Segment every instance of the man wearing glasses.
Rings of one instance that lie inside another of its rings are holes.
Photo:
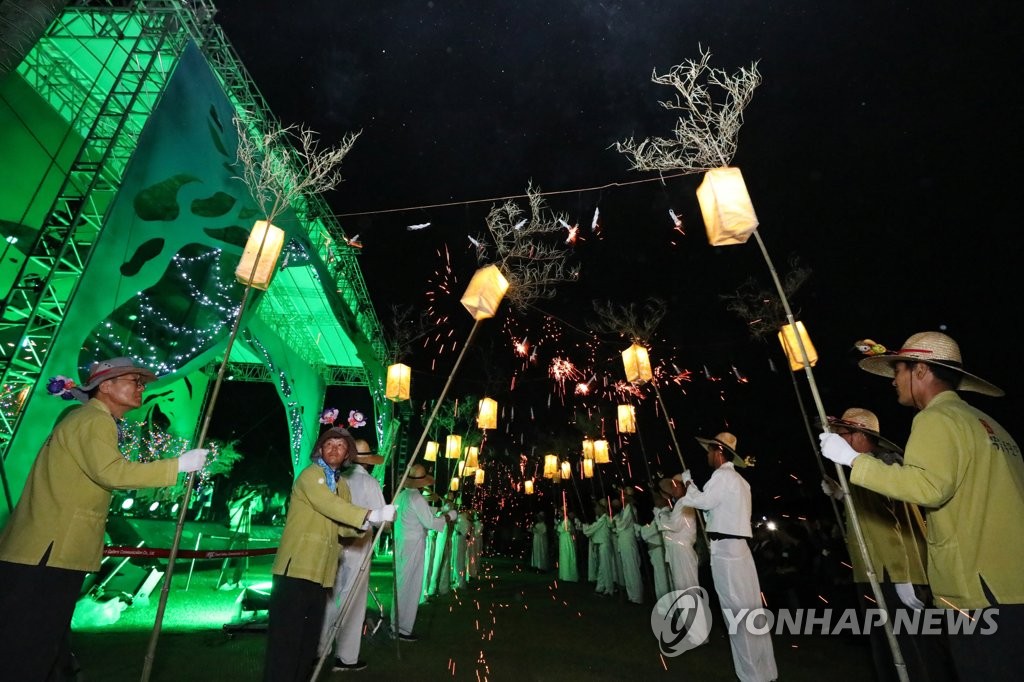
[[[158,378],[151,370],[135,365],[129,357],[93,363],[87,382],[71,391],[86,404],[69,411],[44,442],[30,472],[20,498],[0,538],[0,680],[45,680],[65,661],[71,619],[86,573],[99,570],[107,516],[112,490],[173,486],[179,473],[196,471],[205,464],[207,449],[193,449],[176,458],[143,463],[127,461],[118,449],[118,423],[127,412],[140,406],[145,386]]]

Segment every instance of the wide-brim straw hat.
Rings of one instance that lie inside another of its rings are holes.
[[[864,433],[877,439],[881,450],[902,454],[903,449],[880,434],[879,418],[871,411],[863,408],[853,407],[848,409],[838,418],[831,416],[827,417],[830,428],[842,427]]]
[[[711,439],[698,437],[695,438],[702,446],[707,451],[711,445],[716,444],[721,446],[728,453],[733,464],[737,467],[747,467],[748,463],[744,458],[740,456],[736,450],[737,440],[736,436],[728,432],[721,432]]]
[[[333,427],[323,432],[318,438],[314,445],[310,455],[310,459],[315,462],[321,455],[322,448],[326,441],[334,439],[340,439],[345,440],[347,445],[346,462],[353,461],[358,449],[356,442],[348,430],[340,427]]]
[[[94,362],[90,367],[88,380],[76,388],[84,392],[90,391],[104,381],[128,374],[137,374],[143,382],[147,384],[157,380],[156,374],[147,368],[136,365],[133,359],[126,357],[118,357],[107,360]]]
[[[1005,394],[1003,390],[988,382],[964,370],[959,346],[950,336],[939,332],[920,332],[908,338],[901,349],[890,354],[867,357],[860,360],[859,366],[866,371],[880,376],[893,377],[895,373],[894,366],[896,362],[921,362],[942,366],[961,374],[962,378],[957,390],[970,391],[992,396],[999,397]]]
[[[414,464],[408,471],[403,484],[403,487],[418,489],[433,484],[435,479],[432,475],[428,474],[425,467],[421,464]]]
[[[374,450],[366,440],[362,439],[355,439],[357,454],[352,460],[359,464],[375,465],[384,463],[385,459]]]

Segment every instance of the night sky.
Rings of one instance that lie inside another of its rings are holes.
[[[815,371],[829,415],[856,404],[878,412],[884,434],[901,443],[913,413],[897,405],[886,380],[857,370],[854,341],[868,336],[894,349],[917,330],[944,329],[960,342],[967,369],[1006,389],[1006,399],[966,396],[1019,437],[1024,373],[1018,355],[1019,261],[1017,161],[1021,156],[1021,12],[1012,3],[614,2],[522,0],[518,3],[317,1],[300,3],[220,1],[218,19],[274,112],[286,123],[303,123],[333,142],[349,131],[364,131],[343,166],[346,182],[326,197],[346,233],[364,243],[360,261],[377,313],[387,329],[392,305],[423,307],[447,249],[458,294],[477,265],[467,235],[480,236],[491,198],[521,194],[530,180],[547,193],[550,206],[586,228],[600,207],[602,238],[586,233],[573,252],[582,276],[524,315],[496,320],[482,332],[452,394],[488,394],[517,409],[515,435],[495,449],[542,451],[572,419],[573,398],[563,401],[544,371],[553,354],[582,355],[594,299],[638,304],[652,295],[668,302],[670,311],[654,336],[652,357],[693,371],[693,382],[663,389],[685,453],[699,483],[708,474],[694,436],[728,428],[739,435],[739,449],[757,455],[759,465],[746,473],[760,499],[800,497],[817,488],[817,469],[776,341],[758,342],[721,299],[753,276],[765,290],[772,284],[757,245],[709,247],[694,193],[701,176],[665,179],[630,171],[627,159],[609,146],[631,136],[670,135],[676,114],[657,106],[674,92],[649,78],[710,48],[713,66],[731,71],[757,60],[763,80],[747,110],[734,165],[741,167],[774,262],[784,275],[793,256],[812,274],[791,302],[811,333],[821,359]],[[414,368],[414,399],[436,395],[456,355],[428,343],[405,360]],[[641,431],[656,469],[674,474],[664,424],[649,398],[640,409]],[[536,367],[512,356],[509,325],[533,339],[543,338]],[[604,335],[591,362],[595,371],[612,371],[625,342]],[[453,312],[452,339],[465,339],[471,322],[453,298],[438,305]],[[669,207],[683,219],[685,236],[673,230]],[[639,180],[655,180],[626,187],[591,188]],[[412,233],[406,226],[430,221],[432,227]],[[800,391],[814,413],[803,375]],[[738,383],[733,367],[750,382]]]

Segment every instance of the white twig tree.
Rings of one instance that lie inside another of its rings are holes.
[[[732,74],[710,66],[711,51],[700,47],[700,59],[687,60],[659,76],[655,70],[651,78],[654,83],[672,86],[678,91],[673,99],[659,102],[665,109],[682,111],[674,129],[675,138],[651,137],[638,141],[632,138],[615,144],[616,150],[631,158],[631,170],[646,171],[682,170],[697,173],[730,165],[737,148],[739,131],[743,123],[743,112],[761,81],[756,61]]]

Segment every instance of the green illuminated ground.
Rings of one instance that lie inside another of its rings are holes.
[[[650,603],[639,607],[614,598],[595,598],[592,585],[556,583],[553,574],[538,575],[505,558],[487,561],[484,578],[462,591],[440,598],[421,607],[416,628],[420,641],[398,647],[382,632],[364,639],[362,656],[370,666],[360,673],[326,673],[320,679],[336,679],[355,674],[361,680],[608,680],[735,680],[727,638],[718,623],[708,644],[663,663],[650,629]],[[155,661],[153,680],[217,680],[227,682],[261,680],[265,634],[259,631],[226,635],[221,626],[232,616],[236,594],[213,591],[218,569],[205,569],[194,577],[188,593],[182,591],[188,566],[176,580]],[[155,608],[154,604],[128,612],[113,626],[74,632],[73,643],[87,680],[138,680]],[[781,680],[819,680],[826,676],[833,682],[873,679],[868,642],[850,637],[775,637],[774,646]],[[371,583],[387,599],[392,578],[386,566],[375,565]],[[266,578],[265,566],[249,573],[252,580]]]

